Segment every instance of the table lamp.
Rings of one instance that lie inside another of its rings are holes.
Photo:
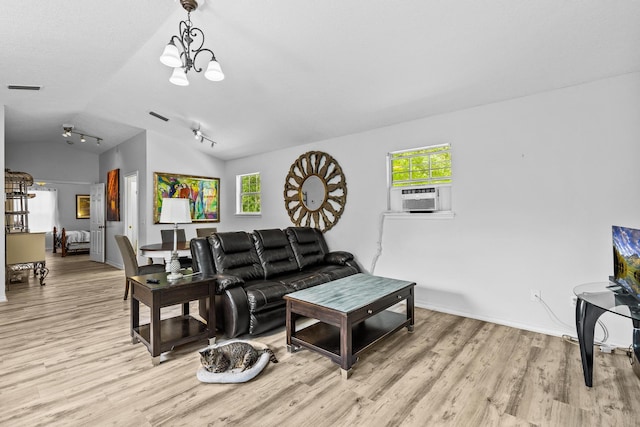
[[[177,280],[183,276],[180,272],[181,267],[180,264],[177,249],[177,234],[178,224],[187,223],[192,223],[189,204],[189,199],[177,198],[163,198],[159,223],[169,223],[174,224],[173,249],[170,264],[170,273],[167,277],[168,280]]]

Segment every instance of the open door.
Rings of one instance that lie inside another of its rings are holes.
[[[124,177],[125,189],[124,212],[124,233],[129,239],[136,253],[138,253],[138,211],[137,172]]]
[[[106,207],[105,200],[105,183],[100,183],[91,186],[90,205],[90,237],[91,241],[90,260],[103,263],[105,262],[105,231],[106,233],[105,222]]]

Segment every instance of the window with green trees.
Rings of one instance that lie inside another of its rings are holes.
[[[237,193],[238,195],[237,212],[241,214],[246,213],[261,213],[261,182],[259,173],[253,173],[251,174],[241,175],[237,176]]]
[[[437,145],[406,150],[390,153],[391,186],[396,187],[440,184],[448,184],[452,182],[450,143],[441,145]]]

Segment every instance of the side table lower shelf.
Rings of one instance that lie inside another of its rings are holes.
[[[160,349],[160,353],[171,350],[175,346],[180,345],[208,337],[208,326],[190,315],[183,315],[161,320],[160,325],[160,334],[161,338]],[[140,341],[151,351],[151,329],[150,324],[145,324],[133,329],[133,333],[132,342]]]

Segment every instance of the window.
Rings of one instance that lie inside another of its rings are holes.
[[[29,228],[31,232],[48,232],[52,231],[54,225],[59,224],[57,201],[57,189],[52,189],[41,188],[37,189],[29,189],[28,194],[35,194],[35,197],[28,200],[29,216]]]
[[[391,187],[397,187],[440,184],[451,184],[452,180],[450,144],[437,145],[418,148],[390,153]]]
[[[239,214],[257,214],[261,213],[261,181],[259,173],[251,173],[253,174],[240,175],[236,177],[237,181],[237,208],[236,212]]]

